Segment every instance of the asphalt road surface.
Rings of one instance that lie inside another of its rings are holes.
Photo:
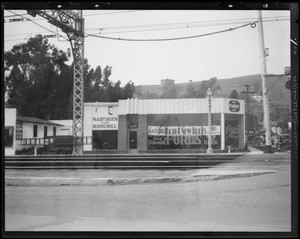
[[[37,186],[31,187],[11,186],[5,187],[5,231],[11,231],[190,231],[199,232],[204,231],[215,232],[219,231],[260,232],[289,232],[291,228],[291,171],[290,157],[270,155],[258,156],[248,156],[252,166],[276,170],[276,172],[257,176],[210,181],[178,183],[146,184],[99,186]],[[240,161],[232,162],[231,167],[240,167]],[[228,168],[231,164],[224,164],[224,168]],[[247,168],[247,162],[242,165]]]

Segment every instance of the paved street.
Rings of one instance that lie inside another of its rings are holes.
[[[235,177],[218,180],[180,183],[142,184],[102,186],[9,186],[5,187],[5,225],[7,231],[267,231],[276,232],[280,231],[287,232],[291,230],[291,188],[290,155],[246,155],[230,163],[222,164],[210,169],[199,169],[199,171],[206,170],[222,172],[244,169],[274,170],[273,172],[250,177]],[[193,174],[196,170],[191,170]]]

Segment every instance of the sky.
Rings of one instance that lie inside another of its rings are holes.
[[[250,25],[244,27],[240,26],[256,21],[258,17],[258,10],[217,10],[87,10],[83,10],[83,16],[85,23],[84,57],[88,59],[89,66],[95,69],[99,64],[103,70],[107,65],[112,67],[112,74],[110,78],[113,82],[121,81],[121,87],[131,80],[136,85],[158,85],[162,79],[173,79],[177,83],[207,80],[213,77],[221,79],[257,74],[261,74],[261,69],[258,26]],[[48,35],[59,34],[62,36],[49,38],[49,42],[55,45],[60,49],[66,51],[70,46],[65,34],[42,18],[38,16],[34,17],[26,14],[26,10],[4,10],[5,21],[4,26],[4,51],[10,51],[14,45],[25,42],[37,34]],[[270,49],[267,59],[267,74],[283,74],[284,67],[290,66],[290,12],[281,10],[262,11],[265,47]],[[157,39],[165,39],[162,41],[130,41],[106,39],[95,37],[88,34],[113,38],[150,40]],[[198,37],[179,40],[165,40],[176,38],[195,36],[217,32],[221,33]],[[18,22],[11,20],[20,18],[24,20]],[[224,31],[236,27],[241,27],[230,31]]]

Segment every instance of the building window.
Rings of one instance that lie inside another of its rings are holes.
[[[38,129],[38,125],[33,125],[33,137],[37,137]]]
[[[53,127],[53,136],[56,136],[56,127]]]
[[[133,115],[128,115],[128,128],[138,128],[138,115],[136,114],[131,114]]]
[[[5,127],[5,147],[13,147],[13,142],[14,132],[13,134],[14,130],[14,127]]]
[[[103,131],[97,130],[99,131],[93,131],[93,135],[92,133],[93,139],[93,150],[117,150],[118,146],[118,131],[116,130],[111,130]]]
[[[49,136],[47,134],[48,130],[47,126],[44,126],[44,137],[45,137]]]

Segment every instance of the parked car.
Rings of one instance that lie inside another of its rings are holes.
[[[286,149],[291,149],[291,135],[289,134],[281,134],[277,136],[277,141],[276,146],[277,148]]]
[[[63,154],[71,154],[73,149],[73,137],[71,136],[50,136],[49,139],[51,138],[52,139],[50,144],[45,146],[44,149],[44,153]]]

